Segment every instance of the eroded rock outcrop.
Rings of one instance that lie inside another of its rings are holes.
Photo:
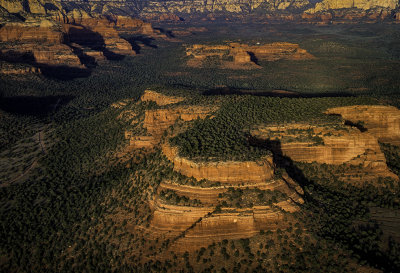
[[[69,40],[74,43],[87,46],[101,50],[110,50],[111,52],[123,55],[135,55],[135,54],[130,43],[124,39],[120,38],[119,34],[112,24],[106,19],[95,19],[91,20],[85,20],[85,25],[63,24],[64,31],[67,35]]]
[[[79,59],[72,49],[65,44],[64,36],[61,30],[60,24],[45,20],[46,21],[22,23],[10,23],[3,26],[0,30],[1,51],[2,59],[7,61],[27,63],[34,65],[62,65],[80,68],[84,68]]]
[[[167,96],[155,91],[149,90],[145,90],[143,95],[141,96],[140,101],[145,102],[152,101],[156,103],[157,105],[162,106],[168,105],[170,104],[174,104],[185,100],[186,99],[182,97],[172,96]]]
[[[372,134],[368,132],[361,132],[358,128],[336,124],[322,125],[319,126],[307,124],[289,124],[282,126],[272,126],[260,127],[250,132],[256,139],[265,141],[271,148],[275,154],[280,154],[289,158],[294,161],[309,163],[315,162],[319,164],[341,165],[345,164],[359,167],[377,177],[388,177],[398,179],[396,175],[391,172],[387,166],[385,157],[380,148],[377,138]]]
[[[0,42],[14,42],[18,41],[23,42],[29,42],[36,41],[40,42],[49,43],[59,44],[64,42],[63,34],[60,30],[60,26],[53,22],[46,20],[34,23],[30,23],[14,22],[6,24],[0,28]]]
[[[199,119],[203,119],[209,116],[217,108],[213,107],[193,106],[175,106],[167,108],[151,109],[145,111],[142,127],[147,130],[147,135],[134,135],[129,132],[126,132],[126,139],[129,139],[130,145],[133,148],[150,148],[160,143],[160,141],[165,131],[179,120],[184,122]],[[178,103],[186,100],[183,97],[169,96],[150,90],[146,90],[139,100],[145,102],[153,101],[160,106],[164,106]]]
[[[316,3],[314,8],[308,10],[305,12],[311,13],[322,12],[331,10],[346,9],[352,9],[354,8],[362,10],[370,10],[376,8],[386,8],[391,10],[395,9],[398,5],[400,1],[394,0],[339,0],[341,1],[333,0],[323,0],[323,1]]]
[[[272,156],[261,158],[257,161],[237,161],[215,162],[196,162],[184,157],[179,156],[177,148],[171,146],[167,143],[163,143],[162,148],[163,153],[174,165],[174,170],[188,177],[193,177],[198,180],[205,179],[212,181],[231,184],[250,183],[260,183],[271,179],[274,174],[274,168]]]
[[[142,14],[146,16],[153,16],[156,14],[170,13],[175,14],[184,14],[213,13],[224,12],[222,13],[241,14],[248,14],[248,13],[258,9],[268,11],[273,11],[277,10],[279,11],[289,9],[298,10],[310,4],[308,0],[280,0],[276,1],[264,0],[248,1],[228,0],[206,1],[194,0],[196,1],[168,1],[167,3],[156,1],[150,1],[147,6],[144,7]]]
[[[210,115],[210,114],[214,109],[209,107],[193,106],[181,106],[179,107],[170,108],[166,109],[162,109],[146,110],[143,127],[146,128],[148,133],[157,138],[160,138],[167,128],[174,124],[177,120],[188,121],[199,119],[203,119]]]
[[[66,23],[79,23],[86,19],[100,15],[114,16],[122,16],[129,14],[156,21],[179,21],[189,18],[196,18],[200,17],[210,20],[220,17],[226,19],[231,18],[246,19],[246,17],[262,19],[291,21],[304,19],[308,21],[316,21],[327,22],[326,17],[330,15],[332,20],[345,20],[349,22],[353,20],[368,19],[379,21],[385,18],[393,18],[393,14],[398,7],[398,0],[346,0],[342,1],[330,0],[317,1],[301,0],[225,0],[205,1],[195,0],[189,1],[171,0],[167,1],[153,0],[144,2],[139,0],[105,1],[90,0],[86,1],[30,0],[25,1],[1,0],[0,7],[11,13],[30,13],[36,16],[48,16],[58,21]]]
[[[186,55],[192,57],[187,64],[192,67],[201,67],[208,58],[215,57],[220,61],[220,67],[234,69],[246,69],[259,68],[257,61],[259,60],[274,61],[282,59],[289,60],[303,60],[312,59],[315,57],[305,50],[300,48],[298,44],[282,42],[275,42],[277,43],[251,45],[236,43],[232,43],[225,45],[206,45],[196,44],[186,48]]]
[[[364,106],[360,105],[348,106],[328,109],[325,113],[328,114],[334,114],[341,115],[342,118],[354,124],[367,130],[372,135],[376,137],[379,141],[393,144],[400,145],[400,110],[397,108],[392,106],[370,105]]]
[[[294,189],[301,191],[301,189],[293,183],[291,188],[283,179],[277,179],[261,184],[253,184],[253,187],[236,185],[234,189],[277,189],[287,194],[285,200],[277,201],[269,205],[253,205],[249,207],[242,208],[222,207],[217,208],[218,201],[223,200],[224,193],[229,190],[225,187],[216,187],[206,188],[173,184],[169,182],[161,184],[158,190],[158,194],[166,189],[171,190],[180,196],[191,199],[195,198],[201,201],[198,206],[176,205],[166,204],[158,195],[151,203],[153,214],[151,225],[153,232],[159,233],[171,238],[173,243],[171,247],[178,247],[182,252],[188,250],[205,246],[213,242],[225,239],[236,239],[250,237],[262,230],[275,230],[279,227],[281,228],[285,226],[284,218],[285,213],[289,213],[298,210],[298,206],[295,202],[302,203],[302,200],[299,195]]]

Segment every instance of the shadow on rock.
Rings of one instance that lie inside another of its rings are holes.
[[[133,50],[134,50],[136,54],[140,54],[142,47],[140,44],[144,45],[144,46],[156,49],[158,48],[158,46],[152,43],[156,40],[154,38],[148,37],[141,35],[137,36],[135,36],[124,38],[126,40],[131,44]]]
[[[44,77],[49,78],[67,81],[68,80],[72,80],[76,78],[89,77],[91,74],[91,70],[88,68],[83,68],[64,65],[52,65],[37,63],[34,56],[31,52],[26,52],[8,51],[7,54],[0,53],[0,59],[7,62],[17,64],[27,64],[40,69],[41,72]]]
[[[71,46],[73,43],[81,46],[89,48],[96,51],[101,51],[107,60],[114,60],[118,61],[124,59],[125,56],[120,54],[115,53],[106,48],[106,44],[102,35],[89,29],[79,25],[75,26],[77,27],[72,27],[68,30],[68,34],[66,36],[68,41],[68,45]]]

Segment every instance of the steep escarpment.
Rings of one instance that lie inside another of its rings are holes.
[[[225,239],[236,239],[250,237],[262,230],[275,230],[286,226],[284,221],[285,215],[298,210],[298,204],[303,202],[301,197],[302,189],[285,173],[281,175],[276,175],[276,169],[271,155],[254,160],[242,161],[196,161],[180,156],[177,147],[173,147],[169,142],[169,138],[176,133],[187,129],[187,122],[199,118],[206,118],[215,110],[215,106],[185,105],[185,97],[168,96],[158,92],[146,90],[136,107],[149,107],[153,109],[145,109],[143,118],[135,126],[141,125],[148,135],[138,135],[131,131],[126,132],[126,138],[130,139],[130,147],[152,150],[153,147],[159,147],[164,158],[172,167],[173,173],[171,177],[163,179],[157,187],[150,198],[149,202],[152,212],[150,223],[150,229],[155,238],[161,237],[168,238],[170,248],[182,252],[205,246],[213,242]],[[146,104],[153,101],[159,108],[154,108],[154,104]],[[115,104],[119,109],[122,104]]]
[[[315,4],[315,7],[305,11],[311,13],[321,12],[325,12],[330,10],[349,9],[369,10],[379,8],[384,9],[393,10],[398,7],[399,1],[395,0],[344,0],[340,1],[332,0],[324,0]]]
[[[400,145],[400,111],[397,107],[389,106],[372,105],[368,106],[350,106],[327,109],[326,114],[334,114],[341,115],[342,118],[355,125],[360,127],[376,137],[379,141],[393,144]]]
[[[223,0],[203,1],[197,0],[183,1],[175,0],[163,1],[159,0],[143,1],[135,0],[113,1],[65,1],[51,0],[47,1],[35,0],[24,1],[2,0],[0,6],[10,13],[16,13],[27,12],[41,16],[45,15],[67,23],[75,22],[95,15],[119,16],[133,15],[152,20],[160,20],[179,21],[187,19],[201,17],[213,20],[217,17],[245,19],[294,20],[319,21],[325,22],[338,21],[370,20],[374,21],[389,20],[394,20],[396,11],[399,6],[399,0],[346,0],[342,1],[330,0],[317,1],[301,0],[258,0],[254,1],[246,0]]]
[[[210,116],[212,112],[216,110],[216,107],[193,106],[182,105],[180,106],[173,106],[166,108],[149,109],[144,111],[144,117],[141,126],[146,130],[146,135],[138,135],[126,132],[125,137],[129,140],[131,148],[150,148],[160,143],[163,135],[167,129],[178,121],[186,122],[197,119],[203,119]],[[151,101],[160,106],[165,106],[184,101],[184,97],[167,96],[157,92],[149,90],[146,90],[139,100],[142,102],[147,102]]]
[[[274,1],[267,0],[247,1],[240,1],[232,0],[230,1],[167,1],[169,2],[150,1],[140,13],[149,18],[162,14],[176,14],[185,17],[201,14],[208,14],[208,18],[212,20],[217,16],[246,18],[246,16],[250,18],[266,18],[272,20],[299,20],[327,22],[336,21],[348,21],[369,20],[378,21],[388,19],[394,20],[393,13],[399,5],[399,1],[395,0],[346,0],[342,1],[330,0],[317,1],[299,0],[290,0],[286,1],[282,0]]]
[[[97,19],[85,20],[85,25],[67,24],[63,24],[63,28],[64,32],[68,38],[69,42],[73,43],[76,45],[84,46],[104,52],[107,54],[108,51],[118,54],[125,55],[135,55],[135,53],[132,49],[132,45],[126,40],[121,38],[120,37],[117,31],[111,23],[107,19],[99,18]]]
[[[338,1],[326,0],[317,2],[305,0],[284,0],[272,1],[268,0],[246,1],[229,0],[225,1],[149,1],[145,2],[133,0],[129,1],[109,1],[105,2],[93,1],[82,2],[76,1],[61,2],[56,0],[43,2],[36,0],[25,1],[24,3],[16,1],[2,0],[0,6],[11,13],[29,12],[33,14],[50,16],[58,20],[69,23],[78,21],[82,18],[89,18],[92,14],[115,15],[136,15],[153,20],[169,20],[178,21],[200,15],[209,15],[209,19],[219,16],[230,17],[241,17],[245,16],[271,19],[290,20],[305,20],[318,21],[345,20],[350,21],[364,19],[376,20],[395,19],[395,11],[398,6],[398,0],[374,0]]]
[[[8,23],[0,29],[0,40],[1,44],[0,49],[2,59],[11,62],[23,62],[42,65],[64,65],[73,67],[84,68],[79,59],[72,49],[65,44],[65,38],[60,24],[46,20],[46,21],[22,23]]]
[[[319,126],[308,124],[289,124],[282,126],[272,126],[260,127],[252,131],[252,135],[257,139],[266,141],[274,152],[288,157],[294,161],[310,163],[341,165],[346,164],[361,167],[366,172],[373,172],[376,176],[398,178],[388,169],[385,157],[380,148],[377,138],[373,135],[367,132],[362,132],[358,129],[354,127],[346,127],[342,125],[336,125],[332,124],[323,126]]]
[[[357,192],[365,187],[374,187],[385,192],[398,183],[398,178],[388,168],[377,138],[364,126],[335,117],[325,115],[321,112],[333,105],[345,105],[353,100],[329,101],[326,106],[311,115],[297,122],[290,117],[285,120],[271,118],[245,119],[249,115],[257,115],[272,106],[256,107],[255,100],[249,100],[250,109],[242,108],[240,114],[218,123],[222,114],[229,114],[233,111],[227,106],[236,103],[236,107],[242,97],[229,98],[216,96],[211,99],[205,96],[191,95],[182,90],[154,91],[147,89],[137,103],[122,101],[113,105],[122,111],[118,118],[131,124],[131,129],[126,132],[126,137],[137,150],[132,160],[137,160],[138,155],[149,154],[157,160],[152,169],[162,168],[162,173],[156,172],[157,176],[146,178],[146,172],[136,173],[135,177],[152,180],[152,187],[145,193],[150,215],[143,229],[154,242],[162,241],[159,252],[190,253],[218,242],[254,237],[265,232],[276,234],[289,227],[288,223],[296,217],[294,213],[306,207],[301,205],[310,184],[317,188],[327,184],[332,191],[337,184],[341,190],[350,188]],[[226,133],[228,121],[235,125],[236,120],[249,122],[243,127],[237,126],[227,134],[242,133],[243,138],[235,139],[225,138],[220,144],[223,156],[210,153],[196,154],[194,149],[203,149],[204,145],[200,144],[201,134],[204,130],[214,133],[204,138],[218,144],[217,135]],[[249,150],[237,149],[246,153],[247,157],[235,157],[228,153],[228,141],[239,145],[240,141],[249,146]],[[273,109],[281,114],[289,109],[281,104],[282,98],[258,98],[256,100],[279,101],[279,107]],[[308,99],[290,98],[299,103]],[[184,148],[189,138],[188,153]],[[309,176],[309,172],[315,172],[315,177]]]
[[[161,106],[169,105],[170,104],[174,104],[182,101],[186,99],[182,97],[171,96],[167,96],[162,94],[155,91],[149,90],[145,90],[143,95],[141,96],[140,100],[143,102],[153,101],[154,102],[158,105]]]
[[[167,181],[160,183],[156,197],[151,203],[153,214],[151,221],[151,229],[157,234],[163,234],[172,240],[171,248],[178,247],[178,252],[196,249],[207,245],[213,242],[225,239],[235,239],[251,237],[263,230],[275,230],[286,226],[284,220],[287,214],[298,210],[297,203],[303,202],[298,193],[302,190],[294,183],[277,178],[263,183],[248,185],[235,185],[228,188],[220,186],[206,187],[181,185]],[[234,206],[229,204],[236,202]]]
[[[20,64],[30,65],[39,71],[45,66],[69,68],[73,68],[78,72],[88,71],[94,64],[104,60],[118,60],[127,55],[135,55],[132,45],[128,40],[121,38],[122,34],[127,35],[149,35],[155,37],[164,37],[165,35],[154,30],[150,24],[135,18],[124,16],[111,16],[91,15],[82,13],[76,14],[75,10],[67,12],[64,17],[55,16],[51,13],[47,13],[38,15],[32,12],[24,11],[17,16],[12,17],[3,7],[3,16],[0,22],[0,47],[1,59],[9,63],[3,66],[2,72],[6,73],[19,70]]]
[[[288,60],[303,60],[312,59],[315,57],[303,49],[297,44],[282,42],[277,42],[275,43],[259,45],[261,44],[252,45],[236,43],[230,43],[226,45],[206,45],[196,44],[186,48],[186,55],[190,57],[187,64],[192,67],[200,67],[204,65],[209,65],[210,58],[216,58],[220,62],[216,64],[222,68],[235,69],[250,69],[259,68],[258,61],[263,60],[267,61]]]
[[[257,161],[238,161],[216,162],[196,162],[186,158],[179,156],[177,147],[172,147],[167,143],[163,143],[162,148],[163,153],[174,165],[174,170],[188,177],[193,177],[198,180],[205,179],[212,181],[231,184],[250,183],[260,183],[269,180],[273,177],[274,173],[273,161],[272,157],[268,157],[262,158]]]

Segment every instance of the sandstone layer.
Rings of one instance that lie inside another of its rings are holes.
[[[174,104],[182,101],[186,99],[182,97],[171,96],[167,96],[162,94],[161,93],[150,90],[145,90],[143,95],[141,96],[140,101],[145,102],[152,101],[156,103],[157,105],[162,106],[168,105],[170,104]]]
[[[168,108],[164,108],[145,110],[144,120],[142,124],[143,128],[147,130],[147,135],[134,135],[126,132],[125,138],[129,140],[131,148],[151,148],[160,143],[161,140],[164,133],[170,126],[174,125],[177,121],[181,121],[185,122],[197,119],[203,119],[211,115],[212,112],[216,110],[214,107],[190,106],[173,106]],[[145,102],[153,101],[160,106],[165,106],[184,101],[184,97],[167,96],[157,92],[149,90],[146,90],[139,100]]]
[[[364,106],[358,105],[356,106],[352,106],[340,107],[328,109],[325,113],[328,114],[334,114],[341,115],[343,119],[344,119],[365,129],[369,133],[374,136],[380,141],[396,145],[400,145],[400,111],[397,107],[389,106],[374,105]]]
[[[174,170],[188,177],[193,177],[198,180],[206,179],[212,181],[231,184],[250,183],[261,183],[271,179],[274,174],[273,160],[271,156],[264,157],[257,161],[237,161],[215,162],[196,162],[178,155],[178,148],[170,146],[168,143],[162,143],[162,149],[163,153],[174,165]]]
[[[118,1],[114,0],[106,1],[89,0],[85,1],[31,0],[24,1],[0,0],[0,7],[10,14],[19,13],[29,13],[36,16],[46,16],[65,23],[79,23],[83,20],[100,15],[117,16],[133,15],[157,21],[163,20],[174,21],[182,21],[186,19],[202,17],[214,21],[216,17],[244,19],[253,19],[286,20],[302,20],[328,22],[334,20],[344,20],[348,22],[355,20],[367,20],[378,21],[386,19],[394,19],[394,15],[399,6],[398,0],[346,0],[342,1],[332,0],[313,1],[305,0],[221,0],[206,1],[194,0],[189,1],[173,0],[166,1],[156,0],[145,1],[133,0],[126,0]]]
[[[279,183],[281,187],[286,187],[291,194],[289,199],[277,203],[272,205],[266,205],[254,206],[246,208],[236,208],[222,207],[217,211],[214,203],[203,203],[203,206],[196,207],[186,206],[181,206],[166,204],[156,197],[155,201],[151,202],[153,212],[153,216],[151,220],[151,227],[154,232],[172,238],[172,248],[178,247],[183,252],[189,249],[204,247],[213,242],[225,239],[237,239],[250,237],[260,232],[260,230],[275,230],[279,227],[285,227],[284,214],[298,210],[297,202],[303,202],[298,194],[288,188],[282,180]],[[200,188],[192,187],[192,192],[197,191],[203,191],[203,197],[208,198],[216,193],[218,194],[226,190],[226,188]],[[162,189],[169,186],[163,183]],[[177,190],[176,193],[183,193]]]
[[[366,132],[361,132],[358,128],[348,126],[331,124],[324,126],[319,126],[308,124],[289,124],[282,126],[272,126],[260,127],[250,132],[256,139],[264,141],[269,145],[275,154],[280,154],[298,162],[338,165],[346,164],[361,167],[364,173],[370,173],[369,178],[378,177],[389,177],[397,180],[399,178],[390,171],[386,163],[386,158],[381,150],[377,139],[372,133]]]
[[[78,57],[71,48],[64,44],[65,40],[59,24],[47,21],[43,21],[39,24],[29,23],[10,23],[0,28],[0,43],[1,41],[0,52],[3,60],[14,62],[20,62],[35,65],[62,65],[71,67],[84,68]]]
[[[317,3],[316,2],[315,7],[308,10],[305,12],[311,13],[322,12],[331,10],[344,9],[352,9],[354,8],[362,10],[370,10],[376,8],[386,8],[392,10],[399,6],[399,1],[395,0],[339,0],[341,1],[333,0],[324,0]]]
[[[186,55],[191,57],[188,61],[188,66],[195,67],[203,66],[208,59],[213,57],[219,59],[221,68],[240,69],[246,69],[259,68],[257,62],[260,60],[270,61],[285,60],[302,60],[313,59],[314,57],[305,50],[300,48],[298,44],[282,42],[275,42],[277,43],[251,45],[236,43],[232,43],[225,45],[206,45],[196,44],[186,48]]]
[[[127,32],[131,34],[150,35],[156,37],[164,37],[165,35],[155,31],[150,24],[134,18],[123,16],[102,16],[76,15],[74,11],[66,17],[60,18],[47,13],[46,16],[34,16],[30,13],[25,12],[19,17],[13,18],[0,24],[0,51],[1,59],[7,62],[28,64],[38,71],[45,66],[57,66],[77,68],[82,72],[92,67],[97,62],[109,59],[120,59],[126,55],[135,55],[131,43],[120,37],[120,32]],[[1,71],[6,73],[18,70],[18,65],[3,66],[9,69]],[[22,21],[23,16],[27,16]]]
[[[139,102],[155,102],[160,108],[144,110],[144,117],[136,126],[142,125],[149,135],[136,135],[130,131],[125,131],[125,138],[130,140],[130,147],[150,149],[158,145],[164,134],[165,137],[161,145],[161,150],[168,160],[172,162],[174,171],[179,172],[181,176],[162,181],[158,186],[149,201],[152,212],[152,216],[150,220],[150,229],[154,237],[168,239],[169,247],[177,252],[183,252],[194,248],[206,246],[211,243],[225,239],[236,239],[250,237],[262,230],[274,230],[285,226],[285,214],[294,212],[298,210],[298,204],[303,202],[301,196],[303,192],[299,185],[292,180],[285,174],[281,177],[275,177],[275,169],[272,156],[267,156],[256,161],[197,162],[178,156],[178,148],[170,146],[169,141],[170,134],[175,134],[167,128],[174,124],[174,132],[186,129],[185,121],[210,116],[211,112],[217,110],[213,107],[191,106],[183,104],[185,98],[168,96],[146,89]],[[126,110],[127,103],[123,101],[112,105],[122,111],[119,117],[124,118],[122,114],[134,110]],[[238,198],[235,202],[244,198],[244,203],[235,207],[230,206],[227,202],[232,202],[233,198]],[[235,196],[237,190],[241,197]],[[136,104],[136,106],[145,106],[145,104]],[[257,199],[253,205],[254,197]]]

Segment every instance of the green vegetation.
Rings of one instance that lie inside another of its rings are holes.
[[[253,159],[268,154],[268,150],[264,148],[252,145],[249,140],[248,131],[255,126],[262,124],[281,124],[297,122],[311,121],[317,123],[335,122],[340,123],[340,117],[322,114],[327,108],[341,106],[363,104],[373,104],[377,101],[368,97],[349,97],[327,98],[279,98],[248,96],[230,96],[225,97],[220,109],[212,119],[199,120],[195,121],[192,127],[188,130],[171,139],[171,144],[179,147],[179,151],[182,156],[189,157],[193,159],[209,159],[238,160]],[[316,138],[318,144],[321,140]]]
[[[283,193],[281,191],[261,190],[257,188],[255,189],[248,189],[250,188],[243,189],[230,187],[226,193],[220,194],[219,198],[221,198],[220,204],[224,207],[246,208],[250,208],[254,206],[264,205],[264,206],[268,205],[272,205],[281,201],[287,200],[287,196]]]
[[[222,186],[219,182],[197,181],[173,171],[171,163],[157,150],[153,153],[143,151],[127,152],[129,160],[123,162],[118,155],[126,143],[122,136],[127,128],[138,134],[146,133],[143,128],[117,118],[123,110],[111,108],[110,104],[123,99],[132,98],[131,106],[140,122],[144,117],[143,111],[155,105],[135,103],[145,89],[154,88],[168,95],[186,96],[188,105],[220,105],[213,118],[193,121],[187,131],[176,136],[170,142],[178,146],[182,155],[201,160],[232,160],[254,159],[270,153],[268,149],[252,142],[248,132],[256,125],[310,121],[321,123],[339,123],[339,117],[323,115],[325,108],[345,105],[382,103],[400,106],[400,91],[398,36],[400,32],[396,25],[340,26],[325,27],[298,25],[229,25],[229,33],[222,23],[211,31],[182,39],[188,44],[214,40],[217,45],[226,40],[260,42],[288,41],[298,43],[318,59],[302,62],[292,61],[260,62],[262,68],[257,70],[219,70],[214,67],[190,68],[185,66],[185,52],[181,43],[157,41],[158,49],[144,47],[138,56],[103,63],[93,69],[88,77],[62,81],[42,75],[2,75],[0,79],[1,100],[0,107],[0,181],[0,272],[164,272],[168,271],[201,272],[354,272],[356,263],[390,272],[399,272],[399,244],[394,240],[389,240],[386,233],[368,212],[374,208],[394,211],[399,209],[399,186],[396,181],[385,179],[364,183],[363,188],[343,181],[362,180],[358,167],[286,163],[278,165],[305,189],[305,203],[296,215],[284,214],[286,226],[272,231],[267,228],[252,238],[237,240],[225,240],[186,254],[173,253],[172,240],[150,234],[151,209],[149,204],[162,181],[202,187]],[[248,189],[230,190],[221,196],[221,205],[243,208],[259,204],[271,204],[284,198],[281,193]],[[397,146],[381,144],[390,168],[398,175],[400,151]],[[200,205],[198,201],[166,191],[163,196],[166,201],[183,205]],[[276,89],[297,91],[300,98],[265,97],[265,93]],[[41,152],[35,137],[43,129],[45,134],[46,153]],[[35,160],[37,165],[14,184],[10,180],[31,165]],[[234,94],[228,94],[231,90],[250,91],[257,96]],[[219,87],[227,87],[227,95],[217,96]],[[365,39],[365,28],[376,34]],[[349,171],[352,177],[345,177]]]
[[[160,199],[169,204],[175,205],[186,206],[201,206],[201,201],[197,199],[191,199],[186,196],[178,195],[175,191],[169,190],[162,190],[159,194]]]
[[[384,153],[389,167],[395,174],[400,175],[400,147],[398,146],[388,144],[384,143],[381,143],[381,148]]]

